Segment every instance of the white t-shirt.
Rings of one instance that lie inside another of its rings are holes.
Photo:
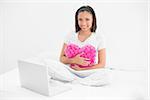
[[[95,34],[97,33],[92,33],[85,41],[81,42],[78,38],[78,33],[74,33],[76,32],[69,34],[65,37],[64,42],[66,44],[70,44],[70,43],[78,45],[80,48],[86,45],[90,45],[89,44],[95,47],[96,51],[96,64],[98,61],[98,51],[104,48],[105,48],[105,43],[104,36],[102,34],[98,35]]]

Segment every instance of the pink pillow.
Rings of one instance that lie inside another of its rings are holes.
[[[82,53],[83,54],[79,57],[82,57],[90,59],[89,61],[91,63],[87,66],[77,65],[82,68],[89,67],[90,67],[90,65],[95,63],[96,51],[95,47],[94,47],[91,45],[86,45],[80,48],[78,45],[72,44],[68,44],[67,47],[66,46],[64,53],[65,51],[65,55],[69,58],[73,58],[74,57],[78,54]],[[71,66],[74,66],[74,64],[71,64]]]

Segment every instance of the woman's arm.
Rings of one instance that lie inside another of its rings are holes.
[[[61,53],[60,58],[60,62],[64,63],[65,64],[77,64],[85,66],[86,66],[90,63],[86,60],[90,60],[89,59],[81,57],[79,56],[82,54],[79,54],[72,58],[69,58],[65,56],[64,49],[65,49],[67,45],[64,43]]]
[[[65,64],[77,64],[85,66],[86,66],[90,63],[89,62],[85,60],[88,60],[79,56],[81,55],[77,55],[77,56],[73,58],[69,58],[65,56],[64,49],[65,49],[67,45],[64,43],[63,47],[61,51],[60,58],[60,62],[64,63]],[[98,64],[96,64],[91,67],[85,68],[81,68],[77,66],[74,66],[74,69],[77,70],[86,70],[90,69],[103,68],[105,67],[106,59],[106,50],[104,49],[102,49],[98,51]]]
[[[105,67],[106,59],[106,50],[104,49],[102,49],[98,51],[98,64],[96,64],[90,67],[85,68],[81,68],[78,66],[76,65],[71,67],[74,69],[79,71],[82,70],[87,70],[91,69],[104,68]]]
[[[63,47],[61,51],[60,58],[60,62],[64,63],[65,64],[73,64],[74,62],[74,60],[69,58],[65,56],[64,49],[65,49],[67,45],[66,45],[64,42]]]

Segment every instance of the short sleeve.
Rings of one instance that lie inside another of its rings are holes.
[[[71,38],[71,34],[67,34],[64,38],[64,43],[68,44],[69,43]]]
[[[106,48],[105,39],[104,35],[99,35],[101,36],[98,36],[97,40],[98,38],[98,50],[100,50]]]

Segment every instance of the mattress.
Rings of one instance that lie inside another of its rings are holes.
[[[0,100],[16,100],[16,99],[20,100],[24,100],[28,99],[29,100],[31,99],[42,100],[84,100],[82,99],[89,100],[146,100],[148,93],[148,80],[146,71],[142,70],[133,71],[127,70],[120,70],[114,69],[110,71],[111,78],[111,82],[109,85],[98,87],[94,87],[86,86],[79,84],[67,84],[70,85],[72,88],[72,90],[65,92],[55,96],[51,97],[44,96],[26,89],[21,87],[19,77],[18,68],[16,68],[14,69],[1,75],[0,78]]]

